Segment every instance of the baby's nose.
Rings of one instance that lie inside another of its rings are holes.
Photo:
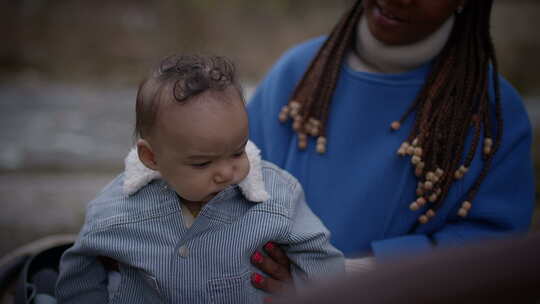
[[[234,177],[234,167],[232,166],[226,165],[228,166],[223,166],[218,170],[214,176],[214,181],[219,184],[221,184],[228,183],[232,181]]]

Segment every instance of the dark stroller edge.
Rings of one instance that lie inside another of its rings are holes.
[[[53,294],[56,277],[58,270],[58,263],[63,252],[72,245],[76,238],[76,235],[70,234],[61,234],[57,235],[52,235],[36,240],[14,250],[0,259],[0,304],[20,304],[32,303],[31,299],[37,290],[38,293],[45,291],[46,294]]]

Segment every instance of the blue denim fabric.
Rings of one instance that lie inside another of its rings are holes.
[[[174,191],[162,180],[154,180],[132,196],[127,196],[122,192],[123,175],[117,176],[88,206],[85,224],[75,245],[64,254],[61,261],[61,271],[56,290],[59,303],[235,303],[260,303],[265,295],[250,285],[250,275],[255,269],[250,262],[250,255],[270,240],[282,244],[293,264],[292,269],[295,284],[302,285],[308,280],[321,278],[344,271],[343,255],[330,244],[328,231],[307,206],[302,188],[295,178],[272,164],[262,161],[262,173],[266,190],[272,196],[269,200],[259,203],[248,201],[236,185],[228,187],[205,205],[191,227],[184,226],[180,201]],[[101,255],[119,261],[121,280],[114,292],[109,293],[107,272],[98,259]]]

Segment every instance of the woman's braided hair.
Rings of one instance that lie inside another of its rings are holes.
[[[489,30],[492,0],[466,1],[466,6],[456,17],[455,24],[446,45],[434,61],[432,69],[416,99],[400,119],[391,123],[390,130],[397,130],[405,120],[415,113],[415,120],[410,133],[397,152],[400,156],[410,156],[419,183],[416,191],[417,199],[409,206],[412,211],[427,205],[427,212],[419,217],[420,223],[426,223],[441,206],[454,181],[463,177],[473,160],[477,149],[481,146],[484,163],[481,172],[467,193],[458,214],[464,218],[468,213],[473,200],[492,163],[493,156],[500,146],[503,130],[497,62],[494,47]],[[279,117],[283,123],[292,118],[292,127],[297,134],[299,149],[306,149],[308,136],[317,137],[316,152],[325,153],[327,139],[325,133],[332,97],[346,51],[354,44],[355,30],[363,10],[362,1],[357,1],[353,8],[345,15],[335,27],[298,84],[288,104],[282,108]],[[494,86],[495,107],[490,107],[488,91],[490,76]],[[469,150],[465,151],[465,141],[472,127],[473,137]]]

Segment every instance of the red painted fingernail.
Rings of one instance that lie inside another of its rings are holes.
[[[252,256],[253,263],[254,262],[259,264],[262,263],[263,259],[263,258],[262,254],[257,251],[258,252],[255,252]]]
[[[253,273],[251,277],[252,282],[254,282],[256,284],[261,284],[264,280],[263,276],[257,273]]]
[[[267,242],[269,243],[266,243],[264,247],[266,250],[270,250],[274,249],[275,245],[275,244],[271,242]]]

